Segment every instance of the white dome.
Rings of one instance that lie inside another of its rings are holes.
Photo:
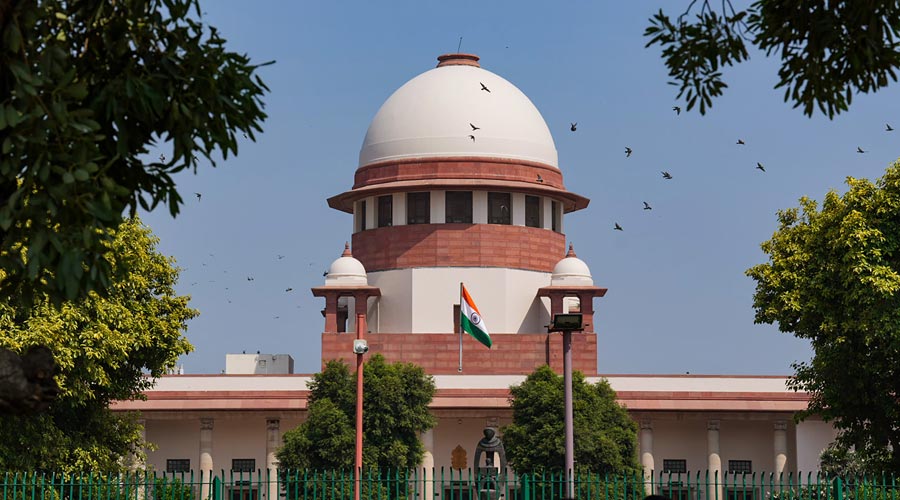
[[[560,260],[555,266],[551,276],[551,286],[593,286],[593,281],[590,270],[586,263],[575,256],[572,246],[570,245],[569,252],[566,257]]]
[[[344,254],[339,258],[332,262],[328,270],[325,281],[325,286],[360,285],[368,285],[366,271],[362,263],[351,255],[349,250],[349,246],[345,246]]]
[[[500,76],[476,66],[443,62],[441,66],[421,74],[409,81],[392,94],[382,106],[370,124],[358,158],[360,167],[382,161],[412,158],[447,157],[485,157],[533,161],[558,168],[557,152],[550,131],[536,107],[518,88]],[[473,131],[469,124],[477,126],[480,130]],[[463,56],[477,60],[477,56]],[[482,84],[491,91],[482,90]]]

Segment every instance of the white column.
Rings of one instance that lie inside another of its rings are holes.
[[[406,193],[394,193],[392,201],[392,226],[407,225]]]
[[[422,488],[423,500],[434,500],[434,441],[433,430],[429,429],[421,435],[424,450],[421,467],[422,471],[422,479],[423,483]]]
[[[366,203],[366,229],[372,229],[377,227],[377,212],[376,197],[368,197],[364,199]]]
[[[446,191],[431,191],[430,198],[430,223],[435,224],[442,224],[446,222]]]
[[[709,490],[709,496],[707,500],[723,500],[723,487],[722,466],[720,454],[720,438],[719,434],[720,424],[720,420],[709,420],[707,425],[708,433],[707,438],[709,483],[712,489]]]
[[[210,498],[210,487],[212,482],[212,478],[214,465],[212,457],[213,447],[213,432],[214,420],[211,418],[201,418],[200,423],[200,443],[199,470],[202,475],[201,492],[200,498],[205,499]]]
[[[776,476],[780,476],[785,470],[787,459],[787,420],[779,420],[774,423],[774,468],[773,470]]]
[[[541,197],[542,209],[541,213],[542,217],[542,228],[547,229],[552,229],[552,200],[547,197]]]
[[[266,499],[268,500],[277,499],[278,491],[278,471],[277,473],[278,463],[276,453],[281,444],[280,429],[280,419],[266,419],[267,432],[266,445],[266,468],[268,481]]]
[[[277,469],[278,463],[276,456],[276,453],[281,444],[280,429],[280,419],[267,419],[266,422],[267,429],[266,450],[266,468],[271,470],[273,473]]]
[[[645,494],[648,495],[652,494],[653,473],[655,470],[655,464],[653,452],[653,436],[652,421],[648,419],[640,421],[640,443],[641,463],[643,470],[643,475],[645,483]]]
[[[487,198],[487,191],[473,191],[473,223],[478,224],[487,224],[488,205]]]
[[[511,219],[512,225],[521,226],[525,226],[525,193],[511,193],[511,213],[512,215]]]

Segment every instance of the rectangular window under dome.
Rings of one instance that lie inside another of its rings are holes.
[[[385,227],[392,226],[392,221],[393,209],[392,205],[393,195],[378,196],[377,203],[377,212],[378,222],[377,220],[378,227]]]
[[[508,193],[488,192],[488,224],[498,224],[511,225],[511,195]]]
[[[430,192],[415,192],[413,193],[407,193],[407,224],[426,224],[430,223]]]
[[[541,206],[541,197],[536,196],[525,195],[525,225],[528,227],[533,227],[538,228],[542,227]]]
[[[447,191],[445,194],[445,223],[473,223],[473,196],[471,191]]]

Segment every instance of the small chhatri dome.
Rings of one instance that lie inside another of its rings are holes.
[[[341,257],[332,262],[329,268],[325,281],[325,286],[362,285],[368,285],[366,270],[360,261],[353,257],[349,247],[349,243],[345,243],[345,248]]]
[[[566,257],[560,260],[556,265],[551,276],[551,286],[593,286],[593,280],[589,268],[585,262],[576,257],[573,246],[571,242]]]
[[[446,54],[439,57],[437,67],[423,73],[404,84],[387,99],[370,124],[359,155],[359,167],[389,161],[415,158],[476,157],[531,161],[558,168],[558,159],[553,138],[541,114],[525,94],[505,79],[480,67],[475,54]]]

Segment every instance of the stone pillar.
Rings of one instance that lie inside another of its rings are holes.
[[[421,467],[422,471],[421,475],[422,485],[422,500],[434,500],[434,441],[433,430],[429,429],[421,435],[424,451]]]
[[[720,424],[719,420],[709,420],[707,425],[708,433],[707,438],[709,483],[707,500],[723,500],[723,487],[722,466],[720,454],[720,438],[719,434]]]
[[[560,293],[553,293],[549,295],[551,303],[551,321],[555,314],[563,313],[564,294]]]
[[[645,419],[640,422],[640,443],[641,463],[643,471],[643,476],[645,483],[645,494],[649,495],[653,493],[653,473],[655,470],[655,464],[653,452],[653,437],[652,420]]]
[[[266,468],[269,472],[270,480],[275,481],[278,476],[278,459],[275,455],[281,443],[281,421],[276,418],[268,418],[266,421]]]
[[[212,481],[214,465],[212,457],[213,449],[213,432],[214,420],[211,418],[201,418],[200,423],[200,439],[199,470],[202,479],[200,499],[206,499],[210,497],[210,489]]]
[[[337,317],[338,297],[336,293],[330,293],[325,296],[326,301],[325,314],[325,333],[337,333],[338,329],[337,326]]]
[[[779,420],[774,423],[774,472],[777,477],[781,475],[785,470],[787,459],[787,420]]]
[[[580,311],[583,316],[583,329],[585,333],[590,333],[594,332],[594,312],[593,303],[594,293],[583,293],[579,295]]]

